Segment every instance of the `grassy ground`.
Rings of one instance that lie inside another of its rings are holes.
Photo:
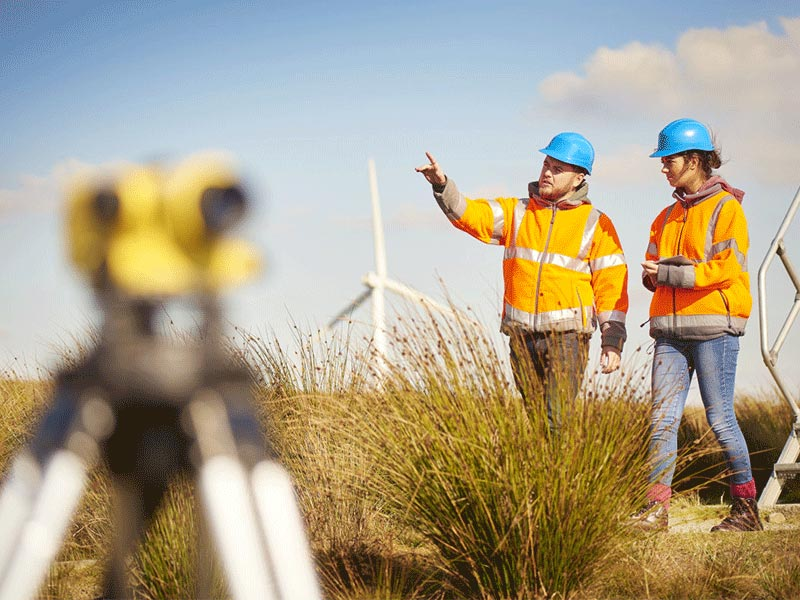
[[[800,505],[781,505],[766,513],[765,532],[740,534],[712,534],[707,531],[726,514],[727,505],[710,505],[678,500],[671,512],[671,527],[669,533],[632,536],[615,554],[613,566],[570,596],[578,600],[701,599],[730,600],[740,599],[789,600],[800,597]],[[369,557],[365,548],[361,565],[348,564],[348,560],[339,560],[338,588],[349,579],[350,589],[331,589],[328,597],[366,600],[380,598],[403,598],[387,594],[385,585],[400,589],[424,588],[424,578],[433,576],[422,560],[399,552],[393,557],[389,545],[375,549],[383,555]],[[44,598],[64,600],[91,600],[97,597],[103,562],[96,560],[58,562],[51,578],[58,582]],[[331,556],[322,556],[326,569],[332,569],[336,560]],[[783,517],[774,522],[777,513]]]
[[[624,519],[643,499],[648,404],[640,386],[647,364],[632,364],[613,384],[589,374],[589,389],[572,407],[561,436],[551,436],[543,407],[523,406],[506,369],[508,360],[477,332],[464,330],[465,324],[446,325],[411,319],[406,329],[393,332],[393,368],[379,389],[373,383],[369,356],[355,352],[347,339],[320,343],[316,335],[298,333],[296,348],[282,348],[273,340],[247,337],[242,357],[253,369],[255,406],[282,461],[293,475],[325,595],[330,600],[531,600],[539,598],[572,598],[576,600],[657,599],[800,599],[800,510],[791,503],[765,512],[766,532],[741,534],[712,534],[707,531],[726,514],[724,473],[701,413],[688,411],[681,427],[677,498],[673,502],[669,533],[636,535],[624,528]],[[130,568],[137,600],[195,598],[195,565],[202,539],[197,536],[195,501],[190,481],[177,481]],[[93,474],[91,485],[40,597],[52,600],[96,598],[112,531],[108,478],[101,470]],[[23,381],[11,374],[0,378],[4,418],[0,427],[0,468],[26,442],[51,393],[50,381]],[[737,412],[753,456],[760,489],[789,431],[787,408],[768,396],[737,400]],[[217,576],[213,598],[226,598],[224,583]],[[796,493],[788,485],[786,499]]]
[[[710,505],[678,500],[670,512],[670,529],[668,533],[652,534],[631,538],[620,552],[618,564],[577,596],[580,600],[642,599],[768,599],[772,600],[800,598],[800,543],[797,538],[800,527],[800,505],[778,505],[775,509],[766,511],[765,531],[748,533],[709,533],[710,527],[718,523],[727,511],[727,505]]]

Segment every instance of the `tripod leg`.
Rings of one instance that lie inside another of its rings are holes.
[[[278,592],[281,600],[317,600],[322,597],[302,518],[289,474],[274,458],[274,450],[265,446],[262,428],[254,414],[250,383],[246,373],[240,373],[228,379],[218,388],[223,397],[239,459],[244,464],[249,476],[251,492],[258,512],[257,516]]]
[[[13,552],[20,533],[33,508],[35,497],[41,485],[42,474],[41,466],[29,452],[23,452],[14,459],[7,478],[0,492],[0,550],[0,575],[4,572],[4,568]]]
[[[57,385],[54,404],[44,416],[30,448],[14,462],[11,473],[0,494],[3,521],[17,520],[4,526],[4,535],[0,547],[0,600],[21,600],[33,597],[46,574],[61,545],[72,517],[77,508],[86,484],[88,470],[98,457],[98,439],[113,425],[113,415],[101,397],[91,394],[81,394],[75,387],[61,381]]]
[[[64,447],[70,430],[78,419],[77,394],[68,386],[59,385],[56,390],[53,404],[45,414],[39,424],[34,438],[30,446],[23,451],[12,461],[10,470],[0,492],[0,570],[0,577],[5,572],[9,558],[17,547],[20,534],[33,509],[36,498],[40,491],[46,464],[53,452]]]
[[[252,485],[267,545],[268,552],[274,569],[277,586],[283,600],[321,600],[321,594],[312,557],[305,533],[302,517],[298,508],[292,483],[288,473],[281,465],[273,461],[262,461],[253,468],[251,476]]]
[[[246,470],[236,455],[235,445],[224,404],[219,396],[211,390],[205,390],[192,400],[187,409],[187,414],[196,438],[202,459],[197,476],[198,487],[212,535],[224,569],[229,590],[235,600],[277,600],[264,544],[259,533],[258,518],[251,494]]]
[[[27,519],[13,541],[13,553],[4,569],[0,583],[0,600],[25,600],[33,597],[45,576],[60,547],[72,517],[80,501],[87,477],[87,467],[82,458],[71,451],[60,449],[53,453],[45,465],[35,499]]]

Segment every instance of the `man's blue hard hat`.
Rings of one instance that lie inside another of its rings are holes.
[[[706,126],[694,119],[683,118],[671,122],[660,131],[658,138],[658,145],[656,150],[649,157],[664,157],[690,150],[713,151],[714,148],[710,133]]]
[[[585,137],[580,134],[572,132],[562,132],[552,138],[548,146],[539,151],[556,159],[569,164],[581,167],[591,174],[592,167],[595,153],[592,145]]]

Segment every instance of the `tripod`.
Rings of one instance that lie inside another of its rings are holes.
[[[82,362],[57,374],[53,403],[38,425],[31,443],[15,457],[0,491],[0,600],[33,599],[60,547],[83,494],[89,470],[101,460],[109,467],[117,497],[112,555],[103,586],[104,598],[130,598],[125,562],[149,524],[174,476],[191,473],[230,593],[235,600],[317,600],[322,597],[291,481],[267,443],[255,414],[248,371],[224,351],[219,302],[209,281],[233,273],[244,252],[224,246],[217,233],[240,213],[245,199],[227,173],[214,165],[192,163],[162,184],[160,171],[136,169],[112,189],[81,188],[71,205],[72,260],[92,276],[103,316],[98,343]],[[193,302],[199,315],[200,335],[181,343],[158,332],[157,317],[164,296]],[[175,281],[201,284],[181,287]]]
[[[104,458],[113,477],[119,502],[116,521],[116,542],[103,593],[109,598],[129,598],[124,562],[158,506],[172,477],[181,472],[194,473],[206,516],[233,597],[237,599],[313,599],[321,597],[290,480],[267,447],[252,408],[248,373],[221,352],[216,304],[204,298],[205,327],[199,341],[179,345],[153,332],[156,303],[110,296],[107,300],[99,345],[82,363],[58,374],[53,406],[44,416],[29,447],[16,458],[0,495],[0,596],[2,600],[33,598],[58,550],[83,492],[89,467]]]

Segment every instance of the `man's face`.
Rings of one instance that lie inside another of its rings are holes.
[[[578,167],[561,161],[550,156],[546,156],[544,160],[539,180],[539,190],[540,196],[544,199],[552,201],[558,201],[563,199],[570,195],[583,182],[585,175]]]

